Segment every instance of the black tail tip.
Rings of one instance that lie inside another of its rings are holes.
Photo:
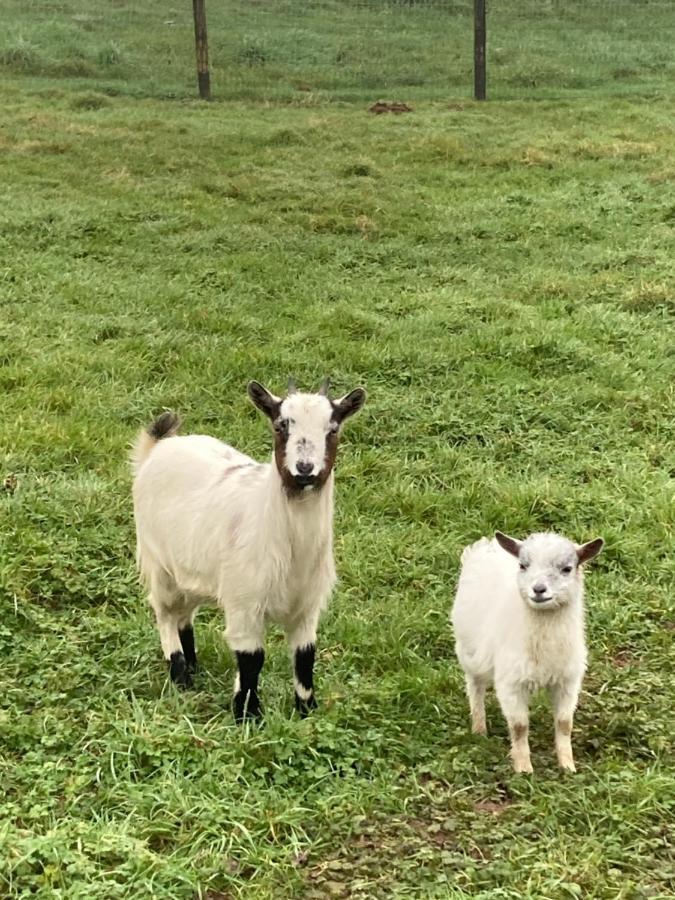
[[[148,433],[153,439],[158,440],[166,437],[171,436],[177,432],[180,426],[180,420],[177,414],[170,411],[166,411],[156,418],[154,422],[148,427]]]

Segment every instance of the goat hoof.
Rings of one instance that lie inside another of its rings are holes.
[[[295,708],[299,715],[303,718],[307,717],[312,711],[318,707],[317,702],[313,693],[306,699],[301,698],[296,692],[295,697]]]
[[[169,661],[169,671],[172,682],[182,689],[192,688],[192,680],[189,669],[186,662],[184,654],[180,651],[173,652]]]
[[[233,697],[233,714],[236,723],[240,724],[247,720],[258,721],[262,719],[263,711],[257,694],[252,692],[245,693],[241,691]]]
[[[198,664],[196,656],[192,659],[186,659],[186,665],[187,671],[191,674],[195,674],[198,668]]]

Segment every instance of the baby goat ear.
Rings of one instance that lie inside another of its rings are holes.
[[[601,538],[597,538],[593,540],[578,546],[576,551],[579,564],[583,564],[589,561],[598,555],[601,551],[605,541]]]
[[[339,399],[332,401],[333,411],[333,419],[340,423],[360,410],[366,400],[366,392],[361,388],[356,388],[346,395]]]
[[[519,557],[520,550],[522,546],[522,542],[515,539],[499,531],[495,531],[495,537],[500,546],[506,551],[517,558]]]
[[[281,404],[281,399],[273,394],[257,381],[250,381],[247,387],[248,395],[255,406],[272,420],[274,420],[278,417]]]

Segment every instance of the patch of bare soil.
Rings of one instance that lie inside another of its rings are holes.
[[[407,112],[412,112],[412,108],[407,104],[403,102],[395,102],[377,101],[369,107],[369,112],[375,114],[381,114],[388,113],[399,114]]]

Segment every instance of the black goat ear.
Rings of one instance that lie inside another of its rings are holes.
[[[499,544],[504,550],[517,558],[519,557],[521,546],[522,548],[522,542],[499,531],[495,531],[495,538]]]
[[[250,381],[247,387],[248,395],[255,406],[273,421],[278,417],[281,404],[281,399],[266,389],[263,385],[256,381]]]
[[[359,411],[366,401],[366,393],[364,389],[360,388],[356,388],[349,393],[338,400],[332,401],[333,411],[333,419],[341,424],[346,419]]]

